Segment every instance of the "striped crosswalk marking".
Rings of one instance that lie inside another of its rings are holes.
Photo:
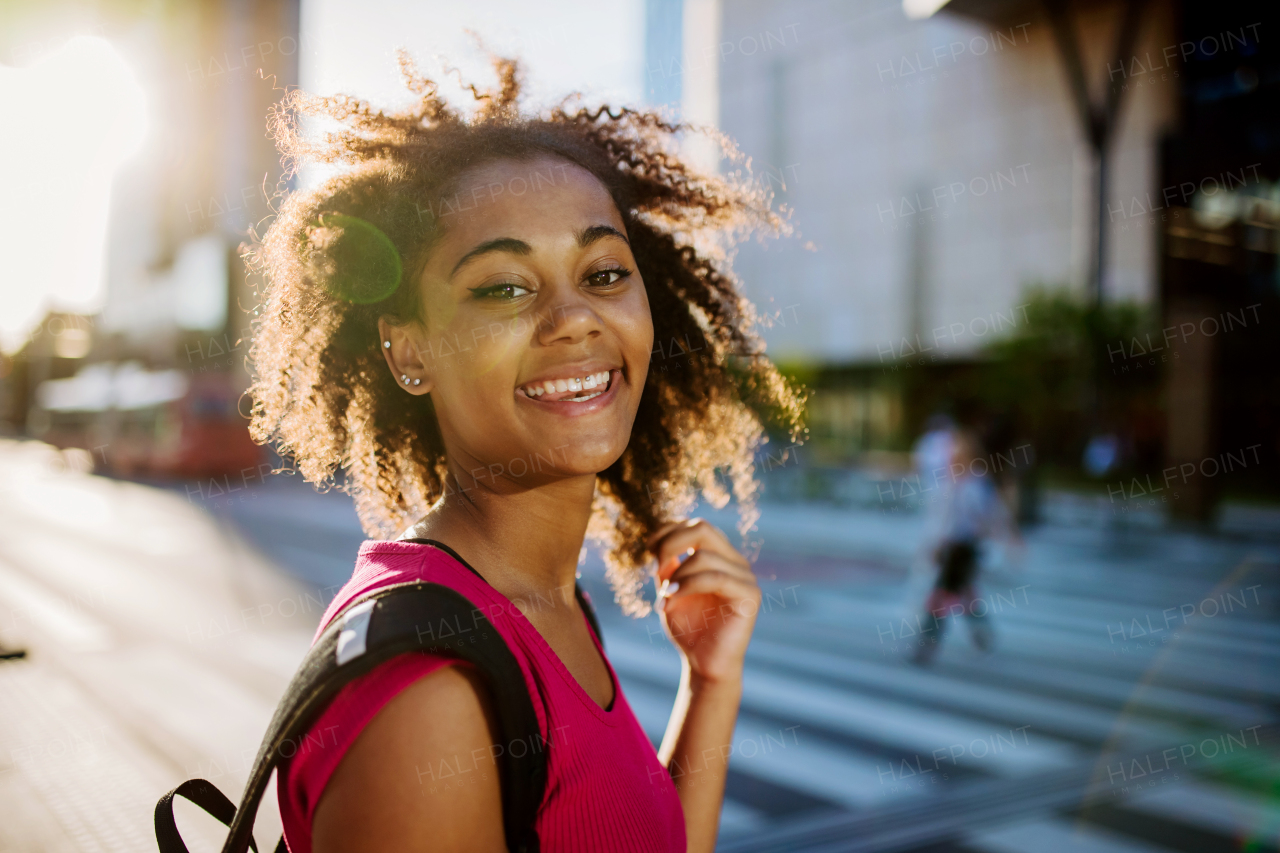
[[[1150,578],[1110,583],[1107,565],[1086,566],[1087,583],[1068,582],[1031,571],[1002,588],[1003,610],[993,615],[999,648],[988,657],[969,650],[964,625],[951,625],[935,667],[922,669],[906,664],[918,592],[893,581],[859,586],[828,583],[772,588],[773,601],[788,603],[761,614],[748,659],[738,737],[758,737],[771,726],[798,724],[798,745],[761,760],[732,759],[731,770],[825,800],[857,816],[918,801],[921,814],[971,781],[1029,778],[1077,767],[1109,808],[1133,809],[1134,819],[1112,827],[1051,810],[951,839],[967,850],[1105,851],[1135,853],[1179,849],[1141,836],[1138,812],[1231,839],[1274,824],[1273,802],[1200,780],[1190,767],[1180,783],[1152,791],[1108,782],[1107,769],[1119,766],[1120,755],[1160,756],[1163,748],[1274,723],[1274,702],[1280,695],[1280,628],[1259,619],[1261,608],[1230,619],[1190,619],[1175,630],[1157,631],[1160,615],[1181,619],[1178,597],[1200,603],[1214,584],[1190,575],[1163,587]],[[612,618],[605,625],[608,654],[640,719],[655,738],[662,736],[680,663],[652,618],[647,624]],[[739,839],[733,849],[751,850],[751,839],[780,824],[765,803],[735,800],[731,785],[721,839]],[[947,767],[948,747],[975,743],[1025,726],[1026,739],[1017,748],[958,756],[953,777],[944,785],[920,784],[926,770]],[[1027,587],[1014,608],[1008,605],[1017,584]]]
[[[1026,853],[1031,850],[1040,853],[1163,853],[1166,849],[1084,825],[1073,825],[1060,820],[1048,819],[1013,825],[990,831],[970,834],[965,840],[967,847],[986,853]]]

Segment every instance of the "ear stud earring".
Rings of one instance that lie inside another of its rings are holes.
[[[417,378],[415,378],[412,384],[415,386],[419,385],[421,380]]]
[[[402,374],[401,379],[405,385],[408,385],[410,382],[409,376]]]
[[[384,348],[390,348],[392,342],[388,341],[384,341],[383,344]]]

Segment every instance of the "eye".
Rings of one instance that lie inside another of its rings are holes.
[[[529,288],[515,282],[504,282],[472,289],[472,293],[479,299],[492,299],[496,301],[507,301],[516,299],[532,292]]]
[[[632,271],[619,267],[600,270],[589,275],[585,281],[594,286],[610,286],[628,277]]]

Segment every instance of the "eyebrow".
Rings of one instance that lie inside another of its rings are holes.
[[[595,242],[606,237],[611,236],[621,239],[629,245],[629,241],[625,235],[614,227],[607,225],[595,225],[582,230],[577,235],[577,241],[579,248],[585,249]]]
[[[471,261],[483,255],[495,252],[506,252],[523,256],[531,254],[533,250],[530,245],[520,240],[512,238],[498,238],[480,244],[463,256],[457,263],[450,274],[450,278],[456,275],[459,269]]]
[[[456,264],[450,274],[450,279],[466,264],[483,255],[495,252],[506,252],[522,256],[526,256],[532,253],[532,247],[523,241],[513,238],[497,238],[480,244],[464,255]],[[629,244],[627,236],[614,227],[604,224],[587,227],[576,234],[576,241],[579,248],[584,249],[601,239],[608,237],[616,237]]]

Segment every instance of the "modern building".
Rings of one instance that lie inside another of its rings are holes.
[[[1273,381],[1241,363],[1276,349],[1264,336],[1268,313],[1276,317],[1280,155],[1276,105],[1280,59],[1265,34],[1280,25],[1274,8],[1261,4],[1092,2],[1048,3],[953,0],[949,3],[724,1],[717,6],[714,40],[691,30],[691,5],[684,6],[684,90],[710,77],[718,81],[715,107],[700,107],[750,155],[753,173],[791,210],[796,235],[766,246],[745,245],[734,263],[751,296],[774,320],[766,335],[773,356],[796,367],[817,389],[811,411],[815,437],[850,453],[906,445],[933,404],[977,380],[955,378],[969,368],[980,370],[984,346],[1027,322],[1026,293],[1034,285],[1063,288],[1088,301],[1099,287],[1105,304],[1132,302],[1158,312],[1160,329],[1194,323],[1198,332],[1165,344],[1164,356],[1117,340],[1099,359],[1117,371],[1139,373],[1164,357],[1164,392],[1148,395],[1163,413],[1159,439],[1168,464],[1186,464],[1260,442],[1274,468],[1278,434]],[[1107,152],[1106,186],[1098,197],[1098,151]],[[1213,336],[1209,317],[1224,325],[1232,311],[1232,333]],[[1081,410],[1076,442],[1097,428]],[[1187,504],[1205,513],[1207,496],[1194,496]],[[1103,248],[1100,275],[1094,268],[1100,234]]]
[[[248,381],[245,359],[256,295],[239,252],[271,210],[271,200],[281,188],[281,160],[265,129],[269,110],[298,79],[299,0],[273,0],[255,4],[205,0],[156,10],[102,9],[92,33],[109,39],[128,60],[147,94],[151,129],[142,151],[116,175],[107,240],[105,305],[96,316],[72,319],[52,314],[8,364],[5,416],[11,428],[61,444],[94,444],[99,466],[125,473],[164,473],[195,477],[258,462],[261,452],[249,442],[244,414],[236,409]]]

